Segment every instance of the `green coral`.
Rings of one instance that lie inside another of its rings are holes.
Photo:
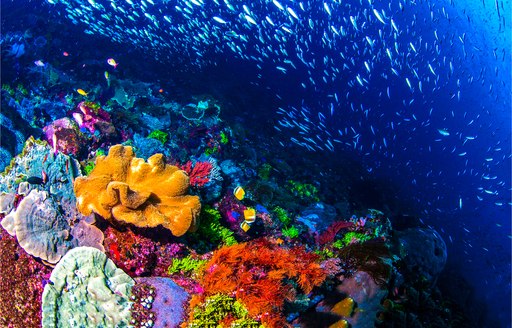
[[[210,156],[219,152],[219,148],[215,145],[211,147],[207,147],[204,152],[204,153],[206,156]]]
[[[266,163],[265,163],[259,168],[258,173],[258,175],[261,179],[266,180],[268,180],[270,176],[270,174],[273,168],[270,164]]]
[[[92,162],[88,162],[85,166],[83,170],[84,170],[85,175],[89,175],[91,173],[95,166],[95,163],[91,161]]]
[[[22,94],[23,96],[27,96],[29,93],[27,89],[21,84],[18,84],[16,88],[16,90]]]
[[[199,234],[201,239],[209,240],[211,242],[217,244],[222,244],[228,246],[232,245],[237,244],[237,240],[235,239],[233,231],[225,227],[220,223],[221,215],[219,211],[209,206],[203,206],[201,210],[200,221],[202,223],[198,228],[197,234]]]
[[[193,309],[193,320],[189,322],[188,327],[195,328],[210,328],[224,327],[221,321],[228,319],[231,323],[229,327],[238,328],[263,328],[263,326],[257,321],[249,317],[248,312],[244,305],[234,298],[223,294],[216,294],[216,295],[206,298],[205,302]]]
[[[296,196],[303,200],[316,202],[320,201],[317,195],[318,194],[318,190],[314,185],[307,183],[303,183],[292,180],[288,180],[287,182],[287,186],[291,193]]]
[[[328,248],[324,248],[320,250],[315,250],[314,253],[318,255],[322,261],[330,258],[334,258],[336,256],[333,251]]]
[[[179,273],[187,275],[191,275],[196,273],[206,264],[207,260],[200,260],[191,258],[189,254],[189,256],[179,259],[173,259],[172,264],[168,267],[168,272],[170,275],[174,274]]]
[[[291,222],[292,220],[286,210],[278,206],[276,206],[273,210],[274,213],[276,214],[277,218],[283,225],[288,226]]]
[[[283,228],[282,231],[282,235],[291,239],[296,238],[299,236],[299,230],[295,226],[291,226],[288,228]]]
[[[372,237],[363,233],[359,232],[351,231],[346,233],[342,239],[338,240],[337,240],[333,243],[333,247],[339,249],[344,247],[350,244],[357,243],[362,243],[364,242],[372,239]]]
[[[168,141],[168,137],[169,137],[168,133],[162,131],[157,129],[157,130],[152,131],[148,136],[147,138],[152,138],[157,140],[164,144]]]
[[[15,92],[15,91],[10,85],[6,84],[2,84],[2,91],[3,91],[7,92],[10,96],[14,96]]]
[[[229,139],[227,135],[224,131],[221,131],[220,134],[220,143],[225,145],[226,144],[229,142]]]

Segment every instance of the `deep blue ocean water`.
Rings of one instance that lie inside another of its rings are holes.
[[[363,181],[359,189],[361,207],[385,209],[398,226],[430,225],[441,233],[448,246],[448,264],[439,282],[443,291],[460,302],[482,327],[510,327],[511,289],[511,12],[510,1],[281,1],[282,10],[272,1],[141,1],[53,1],[2,1],[2,57],[10,60],[2,62],[2,84],[22,78],[23,68],[38,60],[50,63],[78,79],[91,80],[101,74],[105,58],[114,57],[120,64],[118,74],[123,77],[158,82],[167,90],[194,93],[207,92],[232,103],[231,115],[242,118],[246,129],[257,129],[277,154],[285,146],[299,155],[320,163],[323,171],[310,173],[324,178],[339,174],[354,162],[360,168],[357,178]],[[31,32],[30,41],[13,40],[12,35],[22,35]],[[19,45],[31,41],[20,56]]]

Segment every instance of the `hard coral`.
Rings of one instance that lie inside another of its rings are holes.
[[[120,269],[99,250],[91,247],[77,247],[67,252],[52,272],[49,283],[45,286],[42,297],[42,323],[44,327],[128,327],[132,302],[130,301],[131,291],[135,281]]]
[[[80,212],[87,215],[93,212],[107,219],[114,219],[142,227],[155,227],[160,225],[170,230],[176,236],[181,236],[190,230],[195,230],[201,206],[198,196],[185,195],[189,186],[189,179],[186,173],[175,166],[165,164],[163,154],[156,154],[150,157],[147,162],[140,158],[136,158],[131,147],[117,145],[110,148],[108,156],[101,156],[97,158],[95,167],[88,177],[76,178],[74,187],[77,198],[77,206]]]
[[[30,254],[50,263],[56,263],[69,249],[79,246],[90,246],[95,247],[103,251],[101,244],[103,237],[102,232],[90,224],[94,222],[93,216],[86,217],[77,212],[75,204],[76,200],[73,190],[72,180],[78,175],[78,162],[70,157],[61,153],[54,154],[53,150],[45,143],[29,138],[22,153],[15,158],[5,172],[0,175],[0,213],[6,215],[1,217],[0,225],[11,235],[16,236],[20,245]]]

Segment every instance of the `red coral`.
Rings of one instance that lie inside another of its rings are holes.
[[[198,162],[192,163],[192,161],[188,161],[188,162],[181,166],[180,168],[186,172],[189,176],[190,181],[190,185],[196,187],[201,187],[208,183],[210,180],[209,176],[213,167],[211,163],[207,161],[202,162]]]
[[[0,325],[2,327],[41,327],[41,302],[44,283],[50,276],[51,270],[38,262],[24,251],[17,243],[15,238],[10,236],[1,227],[0,230]]]
[[[247,307],[250,315],[260,320],[264,324],[270,327],[284,327],[289,326],[281,312],[285,301],[292,301],[295,297],[296,291],[290,283],[285,283],[286,279],[295,279],[304,293],[310,293],[315,286],[319,286],[327,276],[317,262],[318,258],[315,254],[306,252],[303,247],[297,247],[290,249],[286,249],[262,239],[253,241],[222,248],[214,252],[212,258],[206,266],[205,273],[199,281],[204,289],[204,294],[194,296],[191,302],[191,306],[201,303],[206,297],[219,293],[233,295]]]
[[[316,240],[317,244],[321,246],[333,241],[338,232],[342,229],[350,228],[354,226],[354,223],[345,221],[337,221],[333,223],[323,232],[323,233],[318,236],[317,236]]]

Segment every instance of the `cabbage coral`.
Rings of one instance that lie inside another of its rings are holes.
[[[160,225],[169,230],[176,236],[181,236],[190,230],[195,230],[201,206],[198,196],[186,195],[189,185],[189,178],[186,173],[175,166],[167,165],[162,154],[156,154],[150,157],[147,162],[140,158],[135,157],[132,147],[118,145],[111,147],[107,156],[99,156],[96,161],[95,166],[89,176],[76,178],[74,187],[77,198],[77,207],[81,213],[87,215],[93,212],[109,220],[113,218],[140,227],[155,227]]]

